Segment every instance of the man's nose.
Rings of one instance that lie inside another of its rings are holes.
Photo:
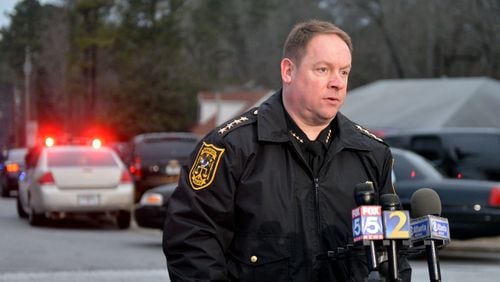
[[[342,89],[346,87],[347,83],[347,79],[340,74],[339,73],[335,73],[331,75],[328,82],[328,88],[337,89]]]

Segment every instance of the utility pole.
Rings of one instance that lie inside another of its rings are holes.
[[[37,124],[31,120],[31,107],[30,80],[32,69],[31,54],[29,46],[26,46],[25,53],[25,60],[23,68],[25,81],[24,80],[25,88],[25,144],[27,147],[31,147],[35,145],[35,141],[37,128]]]

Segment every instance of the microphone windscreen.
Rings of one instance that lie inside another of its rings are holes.
[[[363,205],[369,205],[374,204],[375,200],[375,192],[374,187],[372,182],[368,181],[365,181],[367,182],[357,184],[355,187],[354,191],[354,195],[356,203],[358,206]]]
[[[427,188],[421,188],[414,192],[411,198],[411,214],[412,218],[417,218],[423,216],[429,215],[433,215],[440,216],[442,211],[441,202],[439,195],[433,189]]]
[[[400,202],[399,198],[396,194],[388,193],[389,194],[384,194],[380,196],[380,206],[381,204],[383,210],[395,210],[400,209]]]

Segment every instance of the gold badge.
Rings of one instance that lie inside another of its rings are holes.
[[[191,186],[194,190],[200,190],[210,185],[213,181],[221,158],[225,150],[222,148],[218,148],[214,145],[203,142],[203,144],[199,151],[194,163],[190,171],[189,178]]]

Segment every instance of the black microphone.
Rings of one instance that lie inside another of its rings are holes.
[[[381,206],[375,205],[376,201],[375,192],[372,182],[366,181],[368,182],[356,184],[354,194],[356,203],[358,207],[352,210],[352,218],[353,238],[354,244],[365,246],[368,264],[368,268],[370,273],[368,279],[371,280],[380,280],[378,269],[377,256],[375,248],[375,240],[383,240],[383,232],[381,212]]]
[[[441,281],[441,275],[437,248],[446,246],[450,241],[449,223],[447,219],[440,217],[441,213],[441,203],[438,193],[429,188],[422,188],[413,193],[411,200],[411,212],[413,219],[411,220],[412,236],[412,247],[417,250],[425,249],[427,258],[430,281],[437,282]]]
[[[408,211],[402,210],[399,198],[396,194],[385,194],[380,197],[380,201],[383,211],[384,235],[385,240],[383,241],[384,245],[388,247],[389,275],[388,277],[389,281],[401,281],[398,269],[398,248],[409,246],[410,232],[410,216]]]

